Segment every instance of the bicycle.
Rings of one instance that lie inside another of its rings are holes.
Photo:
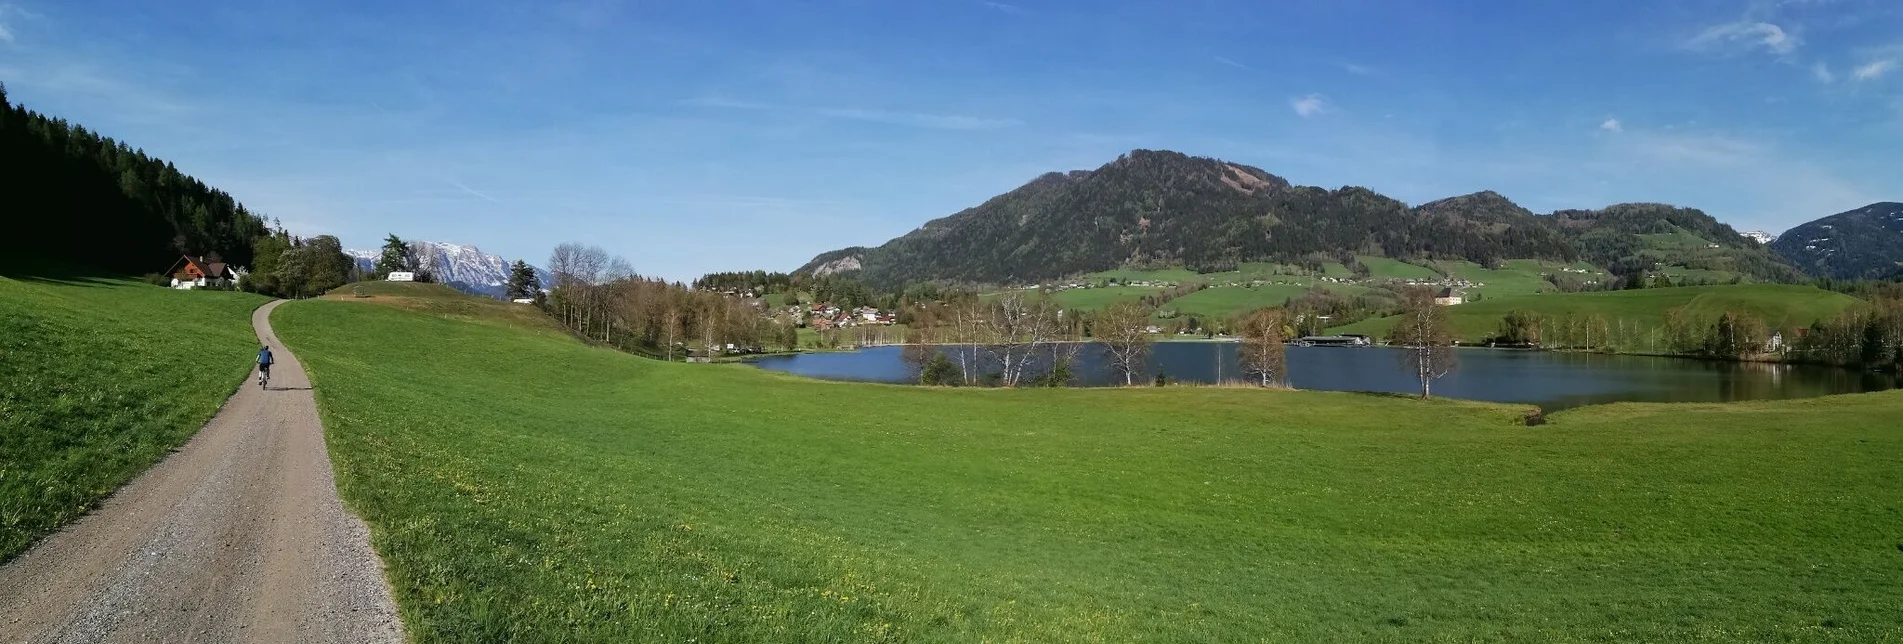
[[[270,369],[266,366],[260,366],[258,378],[258,382],[261,389],[267,389],[270,376]]]

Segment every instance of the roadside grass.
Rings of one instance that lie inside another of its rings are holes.
[[[1696,317],[1712,319],[1727,311],[1746,311],[1778,329],[1805,327],[1817,320],[1832,317],[1862,301],[1847,295],[1799,285],[1757,284],[1647,289],[1580,293],[1554,293],[1517,297],[1490,298],[1449,308],[1449,318],[1462,342],[1478,343],[1497,332],[1501,318],[1514,309],[1529,310],[1556,322],[1571,317],[1600,315],[1613,325],[1615,347],[1624,351],[1654,351],[1654,341],[1662,341],[1665,316],[1670,309],[1684,307]],[[1338,333],[1360,333],[1378,337],[1385,335],[1395,318],[1378,318],[1330,329]]]
[[[250,324],[250,313],[268,299],[240,292],[179,291],[114,278],[16,279],[0,276],[0,563],[18,555],[43,536],[74,519],[195,434],[246,377],[258,346]]]
[[[1903,551],[1899,551],[1903,393],[1728,406],[1622,405],[1557,413],[1545,427],[1518,427],[1519,407],[1361,395],[1216,388],[966,390],[821,382],[734,365],[672,365],[589,348],[570,340],[397,308],[320,300],[282,306],[273,322],[310,371],[344,499],[369,522],[411,636],[420,641],[562,640],[567,641],[1871,641],[1903,631]]]

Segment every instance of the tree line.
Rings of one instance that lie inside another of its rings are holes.
[[[541,306],[557,321],[584,340],[667,360],[725,352],[728,346],[748,351],[772,347],[790,349],[797,348],[797,332],[789,322],[777,322],[767,317],[759,299],[750,300],[634,274],[628,262],[596,246],[573,243],[559,245],[551,254],[547,268],[553,281]]]

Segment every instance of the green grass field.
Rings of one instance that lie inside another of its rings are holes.
[[[1056,303],[1068,309],[1091,311],[1105,309],[1118,302],[1139,300],[1143,297],[1160,294],[1162,289],[1143,287],[1119,287],[1075,289],[1054,292],[1051,297]]]
[[[125,280],[86,278],[48,280],[0,278],[0,562],[19,555],[37,539],[79,515],[195,434],[245,378],[258,347],[249,314],[267,299],[252,294],[206,291],[177,291]]]
[[[311,373],[345,500],[369,522],[411,635],[419,641],[561,640],[566,641],[1877,641],[1903,633],[1903,551],[1899,551],[1903,393],[1724,406],[1622,405],[1557,413],[1548,427],[1519,427],[1514,407],[1343,394],[1193,388],[969,390],[817,382],[736,365],[662,364],[492,323],[353,301],[315,301],[283,306],[273,321]]]
[[[1469,289],[1465,292],[1471,300],[1476,294],[1482,299],[1531,295],[1559,290],[1542,274],[1560,271],[1565,268],[1585,269],[1593,272],[1586,274],[1574,274],[1582,278],[1605,278],[1609,275],[1584,263],[1569,265],[1556,262],[1546,262],[1538,260],[1508,260],[1501,269],[1490,269],[1469,261],[1444,261],[1435,263],[1436,268],[1449,276],[1483,284],[1479,287]]]
[[[1531,311],[1553,319],[1598,314],[1615,326],[1622,322],[1630,332],[1614,340],[1619,350],[1648,351],[1654,339],[1652,331],[1662,329],[1667,311],[1681,306],[1695,316],[1714,318],[1727,311],[1746,311],[1779,329],[1807,326],[1819,319],[1831,317],[1861,302],[1850,296],[1806,286],[1761,284],[1651,289],[1540,295],[1487,299],[1451,307],[1448,313],[1459,337],[1465,342],[1478,342],[1495,333],[1503,316],[1516,308]],[[1379,318],[1339,327],[1331,331],[1382,336],[1393,323],[1393,318]]]
[[[1442,278],[1441,274],[1430,268],[1393,259],[1382,257],[1362,255],[1356,257],[1370,269],[1370,277],[1376,279],[1397,279],[1436,280]]]
[[[1267,284],[1255,287],[1219,287],[1207,289],[1178,298],[1164,304],[1160,310],[1176,310],[1179,318],[1195,316],[1205,319],[1225,318],[1249,312],[1261,308],[1280,307],[1290,298],[1298,297],[1312,289],[1305,286]]]

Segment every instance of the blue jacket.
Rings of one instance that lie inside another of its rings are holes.
[[[257,360],[260,365],[273,365],[274,359],[270,350],[267,346],[259,352]]]

